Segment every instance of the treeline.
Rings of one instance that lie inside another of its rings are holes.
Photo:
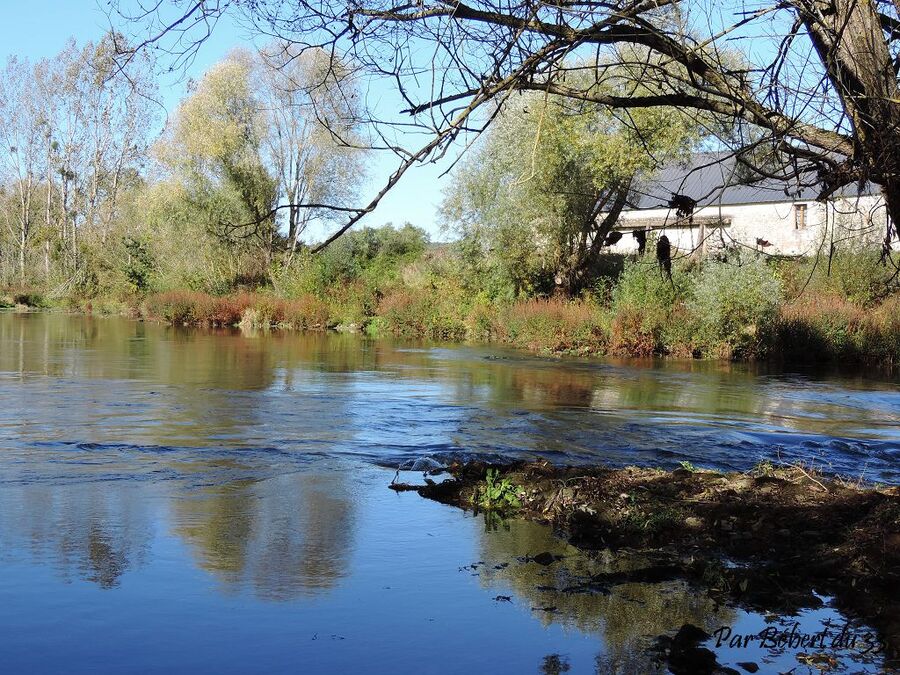
[[[268,284],[271,270],[291,263],[308,225],[339,218],[363,179],[363,151],[358,149],[357,90],[349,72],[320,51],[295,54],[281,44],[259,52],[236,50],[189,87],[188,94],[159,130],[164,117],[153,65],[146,56],[129,53],[120,36],[111,33],[97,43],[70,44],[56,56],[36,63],[10,58],[0,78],[0,286],[40,290],[52,299],[110,297],[122,299],[166,288],[186,288],[221,293],[242,285]]]
[[[82,307],[95,312],[127,312],[177,325],[238,326],[245,330],[294,329],[312,330],[339,329],[407,339],[493,342],[545,353],[602,356],[752,359],[781,359],[791,362],[868,363],[881,366],[900,365],[900,297],[891,269],[880,263],[880,251],[837,249],[830,261],[769,259],[735,249],[703,261],[683,257],[675,262],[671,281],[651,257],[602,256],[603,269],[597,283],[576,297],[528,295],[513,298],[497,294],[494,278],[472,274],[472,269],[484,263],[482,255],[465,242],[432,246],[422,230],[408,225],[352,231],[318,256],[301,255],[296,264],[270,286],[222,295],[182,290],[153,293],[131,304],[97,299]]]

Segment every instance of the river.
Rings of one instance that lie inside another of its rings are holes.
[[[0,315],[0,671],[5,672],[566,672],[645,671],[648,640],[688,621],[705,627],[751,625],[764,617],[718,605],[684,585],[630,585],[609,595],[563,595],[546,590],[563,574],[589,573],[600,563],[569,548],[543,527],[515,520],[499,522],[385,489],[397,469],[425,458],[542,457],[554,462],[677,465],[744,470],[761,460],[801,463],[846,476],[900,484],[900,394],[896,379],[856,373],[825,375],[710,362],[646,363],[549,359],[488,347],[398,344],[348,335],[194,330],[125,320],[49,313],[4,313]],[[527,558],[545,550],[568,556],[564,570],[545,569]],[[801,615],[805,628],[842,618],[827,606]],[[723,656],[793,666],[792,655],[759,653]],[[855,666],[877,668],[877,660],[861,659]]]

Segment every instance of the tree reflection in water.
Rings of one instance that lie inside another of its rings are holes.
[[[174,531],[192,549],[200,567],[215,575],[227,591],[236,592],[248,586],[260,597],[273,600],[284,600],[313,595],[334,587],[347,573],[347,563],[354,536],[354,505],[348,494],[345,477],[338,474],[320,473],[316,474],[294,473],[262,481],[238,481],[173,498]]]
[[[732,609],[719,605],[701,591],[681,581],[654,583],[628,583],[612,586],[608,592],[558,592],[596,574],[634,569],[637,561],[607,553],[595,559],[584,554],[553,534],[549,527],[525,521],[511,520],[499,523],[494,519],[486,519],[486,526],[480,539],[480,556],[486,564],[480,568],[482,584],[489,587],[507,586],[514,592],[516,601],[528,608],[556,608],[552,611],[533,611],[547,625],[558,623],[602,638],[603,643],[597,663],[597,673],[625,673],[648,672],[654,667],[649,649],[657,636],[677,631],[683,624],[690,623],[710,631],[719,626],[732,623],[736,614]],[[549,566],[521,560],[545,552],[564,558]]]
[[[49,561],[65,580],[82,579],[92,582],[105,589],[116,588],[125,572],[142,564],[148,554],[152,535],[153,515],[147,507],[145,495],[133,485],[110,483],[99,489],[97,484],[55,485],[5,485],[0,492],[0,550],[24,549],[30,551],[32,559]]]

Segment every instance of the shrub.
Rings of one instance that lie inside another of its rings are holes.
[[[463,319],[463,307],[454,304],[452,297],[442,297],[435,291],[421,290],[396,290],[384,296],[379,305],[380,325],[393,335],[410,338],[425,338],[435,340],[463,340],[466,336],[466,326]]]
[[[772,353],[792,362],[833,362],[868,363],[887,366],[900,364],[900,297],[894,296],[877,307],[866,309],[837,295],[825,296],[804,296],[782,307],[768,339]]]
[[[783,281],[786,295],[793,298],[805,294],[838,297],[863,306],[873,306],[898,289],[898,280],[894,276],[894,266],[881,264],[881,249],[870,248],[861,250],[837,249],[831,257],[824,253],[815,257],[782,262],[778,267],[779,275]]]
[[[39,292],[31,290],[21,290],[13,293],[12,298],[14,305],[23,305],[28,307],[40,309],[49,308],[50,304],[44,295]]]
[[[610,333],[610,352],[625,356],[648,357],[654,355],[664,349],[662,337],[662,322],[654,320],[659,316],[649,316],[635,307],[627,305],[618,308],[612,319]]]
[[[601,310],[595,303],[585,300],[577,301],[558,298],[521,301],[507,306],[501,314],[500,320],[505,340],[511,344],[537,351],[568,352],[583,354],[601,354],[606,352],[609,341]]]
[[[671,280],[663,274],[657,264],[645,259],[625,263],[622,273],[610,294],[612,314],[610,350],[614,353],[630,356],[649,356],[655,354],[690,352],[690,348],[683,345],[690,340],[683,335],[688,317],[683,307],[685,298],[691,293],[694,282],[687,265],[674,265]]]
[[[667,310],[683,300],[690,291],[692,284],[692,280],[685,266],[675,264],[673,268],[673,275],[671,280],[664,275],[657,264],[646,259],[626,262],[611,295],[613,308],[626,307],[645,311],[650,310]]]
[[[147,318],[160,319],[170,323],[191,323],[197,320],[198,308],[201,302],[199,296],[204,295],[199,293],[186,291],[170,291],[149,296],[145,300],[143,306],[143,313]]]
[[[781,287],[779,281],[762,257],[756,256],[749,259],[724,262],[712,260],[705,263],[698,278],[687,306],[696,319],[697,341],[708,350],[724,356],[752,356],[759,352],[761,332],[766,330],[776,316],[781,297]]]
[[[299,297],[284,301],[282,309],[282,318],[281,322],[283,326],[298,329],[324,329],[329,325],[330,315],[328,305],[311,294],[304,294]]]

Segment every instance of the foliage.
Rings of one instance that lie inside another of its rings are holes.
[[[503,105],[483,144],[455,174],[443,206],[444,219],[460,231],[469,249],[467,257],[486,258],[485,264],[510,296],[527,295],[560,287],[571,293],[591,284],[602,242],[639,173],[651,171],[660,159],[670,158],[686,148],[692,139],[692,122],[674,110],[635,111],[626,125],[601,106],[540,94],[523,94]],[[608,223],[600,214],[612,213]],[[499,289],[492,289],[492,297],[499,297]]]
[[[500,478],[498,469],[487,469],[484,485],[478,488],[477,504],[486,510],[512,508],[519,508],[521,503],[518,497],[520,488],[512,483],[507,477]]]
[[[900,365],[900,297],[895,295],[876,307],[866,308],[837,296],[808,295],[783,306],[767,337],[771,355],[792,362],[868,363],[888,367]]]
[[[526,300],[512,304],[502,312],[494,332],[513,344],[521,345],[533,350],[560,353],[576,353],[586,355],[595,355],[605,353],[608,342],[608,333],[600,307],[589,300],[577,301],[554,298]]]
[[[636,356],[648,356],[674,352],[692,352],[689,347],[691,327],[683,307],[685,300],[691,293],[695,280],[686,265],[677,264],[673,266],[671,279],[666,276],[655,262],[647,259],[627,261],[610,294],[613,317],[611,323],[611,350],[615,353]]]
[[[775,319],[781,299],[781,284],[762,256],[743,259],[737,255],[728,260],[712,260],[705,262],[694,286],[691,298],[687,304],[688,308],[697,318],[697,336],[699,344],[711,351],[725,350],[726,354],[755,354],[759,348],[761,335]]]
[[[143,304],[142,313],[146,318],[161,320],[175,324],[197,324],[213,326],[241,326],[253,329],[278,327],[298,329],[324,329],[329,321],[328,307],[319,300],[309,295],[287,300],[263,293],[245,293],[221,297],[212,296],[204,293],[181,291],[170,291],[148,296]]]
[[[864,247],[852,249],[842,247],[836,249],[832,255],[824,255],[780,265],[778,271],[785,288],[785,295],[790,298],[805,293],[839,297],[865,307],[873,306],[894,292],[900,290],[900,283],[893,265],[882,263],[880,247]]]

